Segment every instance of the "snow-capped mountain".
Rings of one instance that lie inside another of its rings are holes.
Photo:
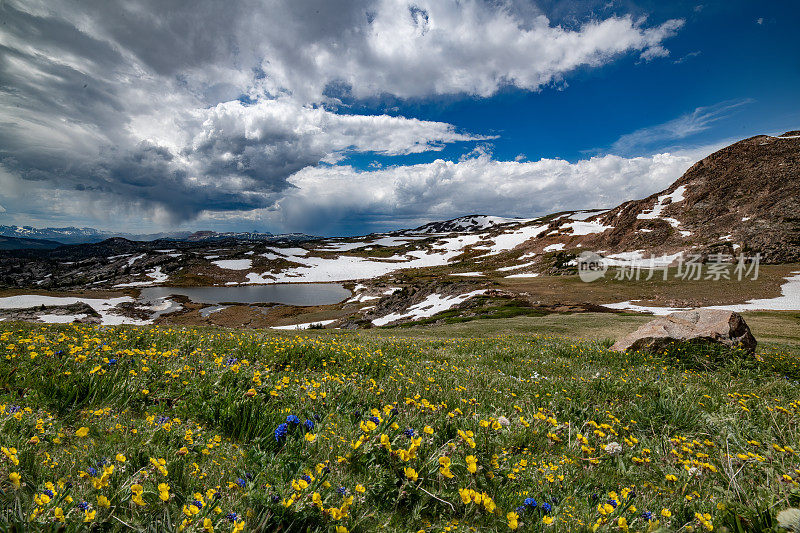
[[[456,232],[470,233],[483,231],[499,226],[509,224],[517,224],[529,221],[534,219],[508,218],[504,217],[484,215],[468,215],[444,221],[436,221],[428,223],[414,229],[404,230],[396,233],[408,235],[423,234],[444,234]]]

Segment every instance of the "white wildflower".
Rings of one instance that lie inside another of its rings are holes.
[[[611,442],[605,446],[604,449],[608,454],[612,455],[616,455],[622,452],[622,447],[619,443],[615,442]]]

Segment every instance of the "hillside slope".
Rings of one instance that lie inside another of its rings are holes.
[[[771,263],[795,262],[800,260],[800,135],[790,132],[781,137],[757,136],[737,142],[714,153],[695,164],[679,179],[667,189],[642,200],[627,202],[595,218],[599,223],[615,227],[583,245],[618,251],[645,248],[653,251],[674,252],[692,249],[699,253],[761,253],[763,261]]]

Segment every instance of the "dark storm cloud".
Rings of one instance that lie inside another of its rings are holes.
[[[6,0],[0,4],[0,180],[13,175],[15,199],[29,191],[64,191],[77,205],[103,199],[125,208],[164,212],[172,221],[189,220],[201,213],[281,208],[280,199],[296,188],[290,177],[323,162],[334,164],[350,152],[373,152],[392,156],[440,149],[447,143],[485,139],[456,131],[451,125],[398,117],[336,114],[324,92],[334,86],[357,98],[389,94],[401,99],[446,94],[492,95],[507,84],[533,91],[581,65],[597,66],[628,50],[649,56],[661,53],[661,42],[677,30],[679,20],[647,28],[626,16],[590,21],[574,31],[552,26],[542,14],[522,3],[388,0],[260,2],[130,0],[126,1]],[[5,210],[13,206],[0,190]]]

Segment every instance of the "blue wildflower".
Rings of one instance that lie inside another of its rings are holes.
[[[236,482],[240,487],[244,487],[246,486],[246,482],[245,480],[241,478],[237,478]]]
[[[342,486],[337,489],[337,493],[343,496],[347,494],[347,488]]]
[[[526,498],[523,503],[525,507],[528,507],[532,509],[537,507],[538,504],[534,498]]]
[[[310,420],[311,419],[306,419],[304,423],[304,425],[308,430],[312,430],[314,427],[315,426],[314,421]]]
[[[288,423],[295,424],[300,424],[300,422],[299,418],[295,415],[288,415],[286,419],[287,424]]]
[[[89,504],[85,501],[83,501],[78,504],[78,508],[84,511],[88,509],[89,508]]]
[[[380,419],[376,416],[373,416],[369,418],[369,420],[376,424],[376,425],[380,423]]]
[[[544,513],[549,513],[552,509],[551,505],[548,503],[542,503],[541,508]]]
[[[94,477],[96,477],[97,473],[97,471],[94,467],[90,467],[87,469],[89,474]]]
[[[409,428],[405,430],[404,431],[404,435],[409,438],[412,438],[415,434],[415,432],[413,428]]]
[[[646,520],[650,521],[652,518],[652,512],[648,511],[644,511],[641,516]]]
[[[224,517],[228,520],[232,522],[236,521],[238,516],[237,513],[233,512],[230,512]]]
[[[274,432],[275,440],[279,442],[280,441],[286,436],[288,429],[288,427],[286,423],[282,423],[276,428]]]

